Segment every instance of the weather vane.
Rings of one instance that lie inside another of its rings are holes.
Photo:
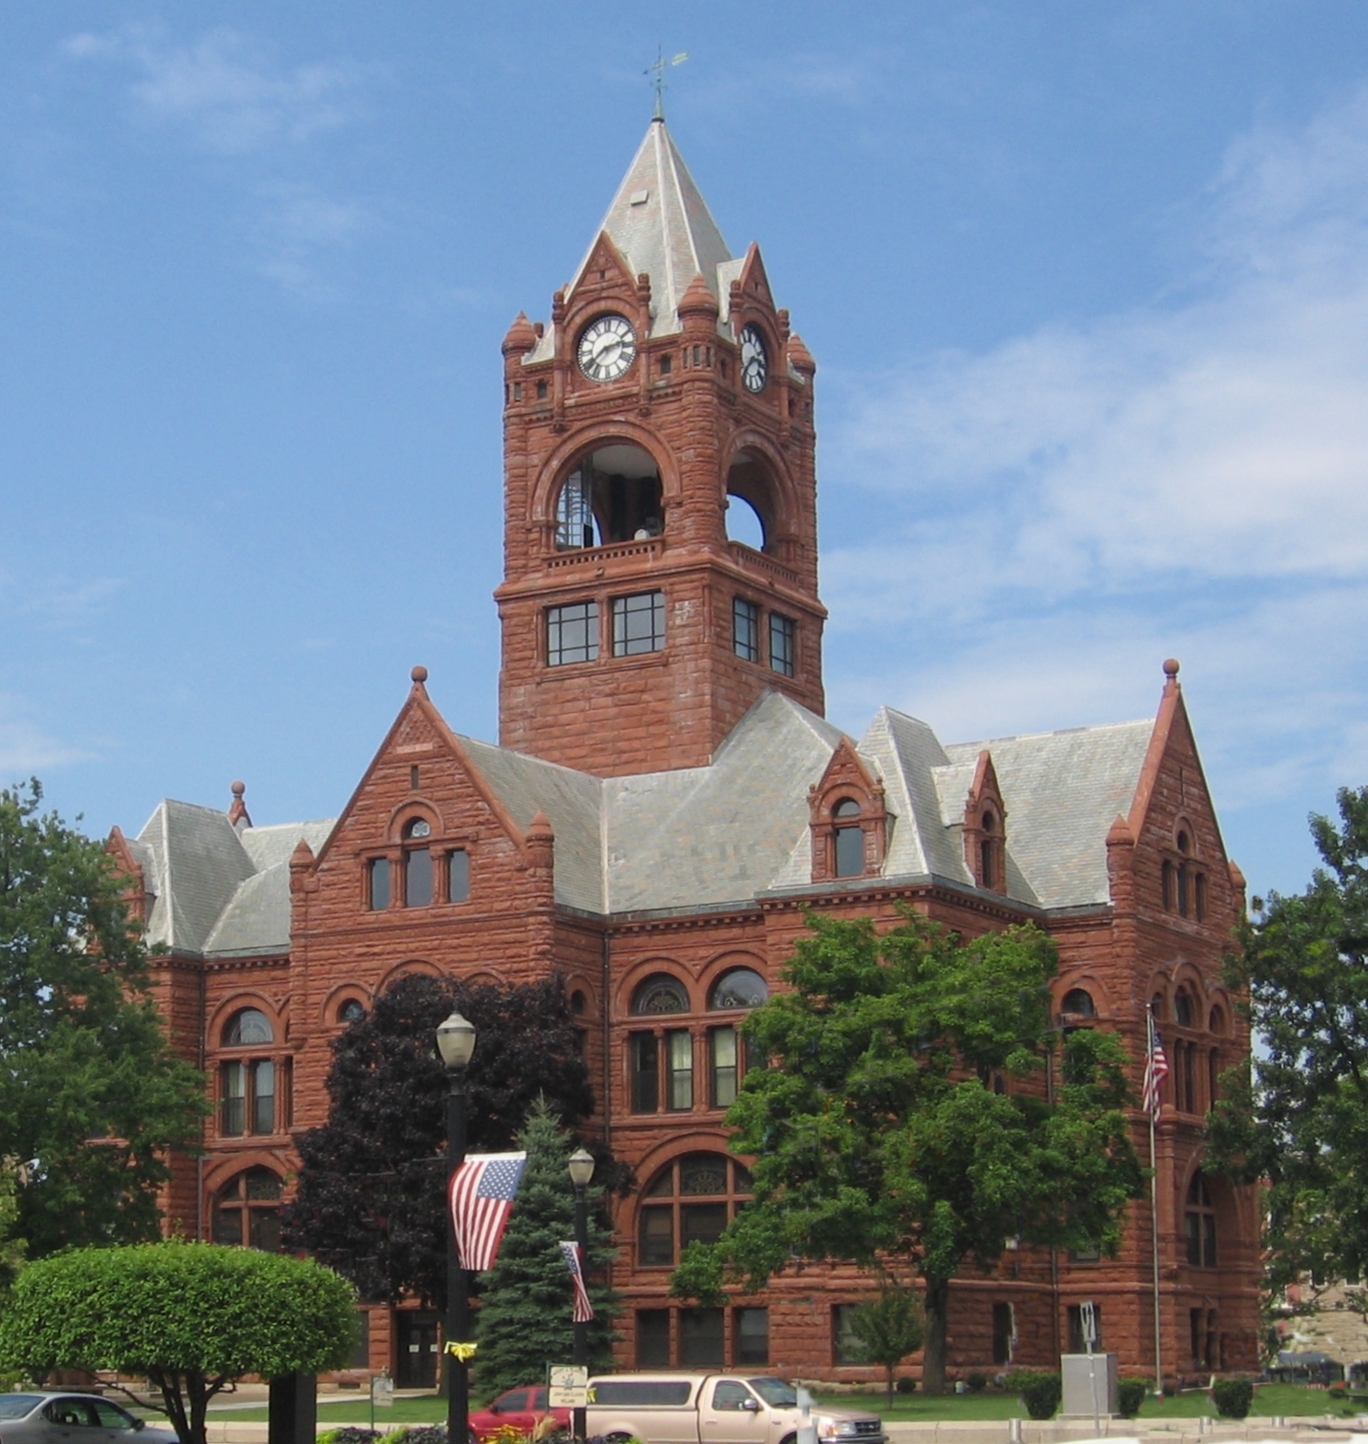
[[[669,67],[678,65],[688,59],[688,52],[681,52],[668,59],[663,56],[663,47],[658,47],[658,59],[643,73],[654,76],[653,85],[655,92],[655,108],[654,119],[664,121],[664,93],[667,87],[665,76]]]

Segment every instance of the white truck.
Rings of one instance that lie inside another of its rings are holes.
[[[795,1386],[775,1376],[741,1373],[608,1374],[588,1381],[587,1435],[602,1437],[611,1444],[637,1438],[648,1444],[794,1444],[804,1420]],[[813,1404],[810,1419],[819,1444],[888,1444],[880,1416]]]

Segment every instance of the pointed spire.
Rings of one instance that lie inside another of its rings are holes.
[[[627,261],[632,274],[648,274],[651,283],[652,335],[678,332],[678,304],[693,278],[700,275],[714,297],[720,299],[725,293],[718,269],[729,264],[740,270],[662,119],[655,119],[651,124],[610,206],[570,289],[578,283],[600,234],[605,232]]]

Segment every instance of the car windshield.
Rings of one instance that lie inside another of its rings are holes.
[[[42,1402],[42,1396],[30,1394],[0,1394],[0,1419],[16,1419],[24,1417]]]
[[[748,1383],[772,1408],[792,1408],[797,1406],[797,1398],[794,1386],[776,1377],[749,1378]]]

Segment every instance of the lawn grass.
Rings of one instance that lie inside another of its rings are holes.
[[[888,1422],[1005,1420],[1026,1415],[1018,1398],[1000,1391],[986,1390],[978,1394],[950,1395],[934,1398],[920,1393],[895,1395],[890,1409],[885,1392],[831,1395],[826,1401],[834,1406],[878,1413]],[[1352,1416],[1365,1410],[1362,1405],[1332,1401],[1324,1389],[1288,1384],[1267,1384],[1256,1387],[1251,1416],[1266,1417]],[[383,1432],[400,1424],[443,1423],[446,1417],[446,1400],[434,1394],[396,1398],[391,1407],[375,1410],[376,1427]],[[1148,1397],[1140,1413],[1144,1419],[1215,1417],[1216,1411],[1205,1391],[1189,1391],[1160,1400]],[[368,1396],[364,1391],[353,1397],[318,1403],[319,1422],[367,1425],[370,1417]],[[264,1404],[237,1409],[215,1408],[210,1417],[216,1421],[266,1421],[269,1413]]]

